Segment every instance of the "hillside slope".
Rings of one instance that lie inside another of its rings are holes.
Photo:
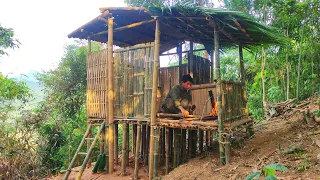
[[[160,178],[164,180],[222,180],[226,179],[235,180],[244,180],[252,171],[261,171],[265,166],[270,164],[279,163],[287,167],[290,170],[286,172],[276,172],[277,179],[281,180],[296,180],[301,179],[320,180],[320,134],[313,134],[311,133],[320,130],[320,124],[310,120],[303,120],[303,113],[296,113],[288,117],[278,117],[266,122],[255,125],[255,134],[251,139],[243,141],[238,141],[232,145],[231,164],[224,166],[219,166],[219,159],[218,150],[209,151],[204,154],[200,154],[197,158],[193,159],[187,163],[179,166],[167,175]],[[130,162],[130,166],[127,170],[127,176],[120,176],[120,166],[115,166],[116,172],[112,174],[91,174],[91,168],[87,168],[84,173],[82,179],[116,179],[120,180],[129,179],[133,179],[133,157]],[[143,166],[139,171],[140,179],[148,179],[147,167]],[[314,98],[308,108],[310,111],[318,110],[319,106]],[[74,179],[77,173],[73,171],[68,179]],[[62,179],[61,175],[53,179]],[[264,179],[262,174],[260,179]]]

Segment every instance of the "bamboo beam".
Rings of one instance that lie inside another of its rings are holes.
[[[220,160],[220,163],[224,165],[225,163],[225,154],[223,144],[223,139],[222,135],[223,131],[222,110],[222,102],[221,85],[220,66],[220,56],[219,51],[220,47],[219,42],[219,29],[217,24],[215,22],[214,25],[214,37],[215,53],[216,65],[215,69],[217,82],[216,84],[217,92],[218,112],[218,123],[219,141]]]
[[[183,54],[184,53],[188,53],[191,51],[190,50],[184,51],[183,51],[179,53],[180,52],[172,53],[168,53],[159,55],[162,56],[173,55],[178,54],[178,55],[182,53]],[[195,49],[197,50],[193,50],[193,52],[204,51],[207,49]],[[181,61],[182,63],[182,58]],[[181,65],[183,64],[178,64]]]
[[[153,74],[152,95],[151,114],[151,125],[150,140],[149,167],[149,180],[152,180],[154,177],[155,171],[157,171],[154,166],[154,156],[155,144],[156,126],[155,128],[156,123],[156,119],[157,91],[157,87],[158,81],[157,83],[158,77],[159,60],[160,40],[160,31],[159,20],[155,16],[156,22],[155,37],[155,41],[154,46],[155,44],[154,53],[154,59]]]
[[[237,44],[240,44],[240,42],[234,37],[230,34],[227,32],[223,30],[225,29],[219,29],[220,31],[221,32],[232,41]],[[214,21],[210,18],[212,17],[207,17],[206,20],[209,21],[209,25],[213,27],[214,25]]]
[[[114,29],[114,32],[121,31],[125,29],[128,29],[140,26],[144,24],[153,22],[156,20],[154,19],[150,19],[152,20],[148,20],[135,23],[120,27]],[[98,33],[93,34],[93,36],[106,34],[110,33],[107,31],[103,31]]]
[[[134,175],[134,179],[137,180],[139,176],[138,177],[139,165],[139,151],[141,144],[141,126],[139,123],[137,126],[136,146],[135,151],[135,160]]]
[[[232,19],[238,28],[240,30],[248,37],[249,37],[251,36],[247,33],[245,28],[240,25],[240,23],[235,19],[237,18],[235,18],[231,15],[229,13],[229,15]]]
[[[114,169],[114,97],[113,80],[113,76],[114,72],[113,67],[113,22],[114,18],[112,17],[113,18],[108,18],[108,46],[108,56],[107,60],[108,76],[108,115],[109,127],[108,134],[109,138],[108,142],[109,152],[109,173],[113,173]]]
[[[130,51],[139,49],[143,49],[147,48],[154,47],[154,45],[140,45],[142,46],[138,45],[140,46],[135,46],[123,49],[118,49],[114,50],[114,53],[118,53]]]
[[[170,123],[180,125],[196,125],[205,126],[214,127],[218,127],[218,122],[214,121],[195,121],[179,120],[180,121],[176,120],[160,119],[158,119],[158,122],[163,123]]]
[[[192,85],[191,90],[206,89],[212,88],[216,88],[216,84],[201,84],[199,85]]]

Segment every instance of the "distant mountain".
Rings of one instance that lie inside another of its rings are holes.
[[[23,75],[12,77],[15,79],[19,81],[25,82],[28,87],[29,87],[34,98],[36,102],[38,102],[43,99],[44,95],[44,93],[42,91],[43,87],[41,86],[39,82],[36,78],[36,75],[38,72],[34,70],[30,70],[27,74],[21,74]]]

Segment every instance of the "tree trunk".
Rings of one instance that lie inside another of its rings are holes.
[[[264,113],[265,117],[267,115],[266,111],[267,105],[265,94],[266,90],[265,92],[265,83],[264,72],[266,60],[267,59],[265,50],[266,49],[262,48],[262,56],[263,56],[261,68],[261,77],[262,83],[261,81],[262,89],[262,95],[263,105]]]
[[[299,51],[299,58],[298,71],[297,82],[296,93],[296,97],[298,103],[299,101],[299,87],[300,75],[301,61],[302,47],[302,43],[304,34],[304,30],[302,25],[302,31],[299,48],[300,48]]]

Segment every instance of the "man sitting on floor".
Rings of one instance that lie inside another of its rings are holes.
[[[182,113],[183,117],[187,117],[189,115],[189,111],[195,109],[195,106],[191,104],[192,100],[191,92],[190,89],[193,83],[193,78],[188,74],[181,76],[180,84],[173,87],[172,88],[167,95],[167,96],[163,105],[162,106],[162,112],[166,113],[177,114]]]

